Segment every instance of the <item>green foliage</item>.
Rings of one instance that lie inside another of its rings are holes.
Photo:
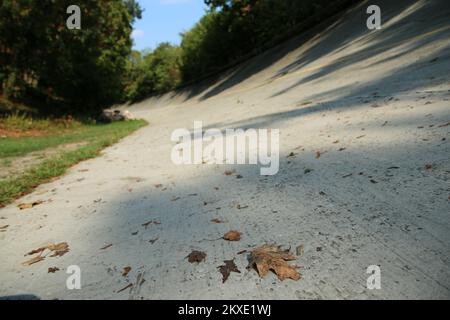
[[[141,8],[139,3],[135,0],[124,0],[124,4],[132,18],[132,22],[134,22],[135,19],[141,19],[142,17],[143,9]]]
[[[195,79],[205,74],[213,67],[219,65],[228,61],[228,53],[234,49],[225,47],[231,43],[232,33],[227,31],[227,15],[216,12],[211,12],[203,16],[199,22],[188,32],[182,34],[181,55],[181,68],[183,80],[187,81]]]
[[[321,19],[337,12],[323,9],[348,0],[325,1],[320,0],[204,0],[210,9],[192,29],[182,34],[182,41],[179,47],[164,42],[154,50],[146,53],[131,51],[131,24],[142,16],[142,10],[137,0],[80,0],[76,3],[81,9],[81,30],[69,30],[66,26],[67,15],[66,8],[73,3],[69,0],[1,0],[0,5],[0,111],[9,110],[17,106],[26,106],[41,113],[60,114],[92,114],[115,103],[127,100],[136,101],[152,95],[172,90],[182,83],[194,81],[219,70],[250,54],[267,49],[290,30],[303,31],[296,26],[313,15],[318,14]]]
[[[39,111],[56,114],[65,113],[92,113],[117,101],[122,97],[123,79],[128,56],[131,50],[131,23],[134,17],[139,17],[141,13],[140,7],[133,1],[111,0],[81,0],[76,3],[81,9],[81,30],[69,30],[66,26],[67,15],[66,10],[74,1],[66,0],[3,0],[0,6],[0,70],[1,90],[8,99],[27,102],[38,106]]]
[[[189,31],[182,35],[181,69],[184,81],[191,81],[223,67],[255,50],[264,46],[314,14],[320,13],[331,2],[323,0],[228,0],[205,0],[206,4],[210,6],[210,11]]]
[[[161,43],[155,50],[150,52],[144,56],[137,52],[133,52],[128,63],[129,69],[129,76],[128,85],[126,91],[128,99],[132,101],[137,101],[153,94],[163,93],[174,89],[180,82],[181,78],[179,64],[180,48],[167,43]]]

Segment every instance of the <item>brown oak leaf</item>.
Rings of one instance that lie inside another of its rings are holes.
[[[192,263],[199,263],[203,261],[206,257],[207,256],[206,253],[199,251],[193,250],[187,257],[189,262]]]
[[[233,230],[230,231],[224,234],[223,239],[229,241],[239,241],[241,238],[241,233],[237,231]]]
[[[272,270],[278,277],[281,281],[288,279],[299,280],[301,276],[294,266],[289,265],[287,261],[296,260],[296,257],[290,254],[288,250],[282,250],[280,246],[266,244],[255,249],[250,253],[248,269],[255,268],[262,279],[268,274],[269,270]]]
[[[219,271],[222,275],[223,276],[222,281],[224,284],[229,277],[231,272],[241,273],[240,271],[235,264],[234,259],[232,260],[225,260],[224,262],[225,264],[221,266],[218,267]]]

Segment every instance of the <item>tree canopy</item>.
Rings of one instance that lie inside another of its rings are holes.
[[[81,11],[81,30],[70,30],[65,26],[68,15],[66,10],[73,2],[66,0],[44,0],[40,1],[28,0],[3,0],[0,9],[0,72],[1,90],[8,99],[31,101],[41,112],[56,113],[92,113],[121,99],[123,88],[123,78],[132,43],[130,36],[132,29],[131,24],[133,20],[141,15],[140,7],[135,1],[109,0],[99,0],[95,1],[83,0],[77,1]]]
[[[3,0],[0,7],[0,97],[31,104],[42,112],[51,113],[94,113],[112,104],[126,100],[135,101],[154,94],[160,94],[173,89],[181,84],[198,80],[211,73],[216,72],[256,51],[266,49],[273,42],[312,16],[317,15],[321,18],[326,18],[343,8],[338,6],[326,11],[336,3],[350,3],[352,0],[336,0],[332,2],[323,0],[204,0],[209,9],[193,28],[181,34],[181,42],[179,46],[163,43],[153,50],[145,52],[132,51],[131,35],[133,22],[142,17],[142,10],[137,0],[79,0],[78,5],[81,9],[82,22],[80,31],[66,28],[67,8],[73,1],[65,0]]]

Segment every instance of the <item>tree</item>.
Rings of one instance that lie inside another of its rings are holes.
[[[141,8],[139,3],[135,0],[124,0],[124,4],[132,18],[132,24],[135,20],[136,19],[141,19],[142,17],[143,9]]]
[[[126,90],[128,99],[135,101],[139,100],[151,95],[163,93],[173,89],[181,82],[181,75],[179,66],[180,52],[180,48],[167,43],[161,43],[155,50],[148,53],[144,56],[136,53],[133,54],[129,63],[130,68],[128,72],[129,76],[128,85]]]
[[[3,0],[0,10],[0,79],[2,79],[2,91],[7,98],[25,101],[38,107],[40,111],[48,113],[93,113],[119,100],[122,95],[124,74],[128,57],[131,51],[131,24],[134,18],[138,18],[141,13],[138,6],[132,6],[133,1],[112,0],[100,0],[96,1],[82,0],[78,1],[78,5],[81,9],[82,23],[81,30],[69,30],[66,26],[67,13],[66,8],[73,3],[69,0],[44,0],[40,1],[28,0]],[[134,10],[129,12],[130,5]]]

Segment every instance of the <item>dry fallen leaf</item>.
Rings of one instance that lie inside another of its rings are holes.
[[[37,200],[39,201],[35,201],[30,203],[23,203],[18,205],[19,209],[22,210],[32,208],[35,206],[42,204],[45,201],[41,200]]]
[[[55,252],[51,255],[51,257],[62,256],[68,252],[69,252],[69,247],[67,243],[65,242],[61,242],[63,243],[53,244],[49,244],[46,248],[50,250]]]
[[[272,270],[278,277],[282,281],[289,278],[295,280],[299,280],[301,276],[294,266],[290,266],[287,262],[288,261],[296,260],[296,257],[290,254],[288,250],[282,250],[280,246],[272,245],[264,245],[255,249],[250,253],[249,262],[248,268],[256,268],[259,275],[263,278],[268,274],[269,270]]]
[[[65,242],[60,242],[62,243],[54,244],[49,244],[46,248],[52,251],[59,251],[68,249],[68,244]]]
[[[125,267],[124,267],[122,272],[122,276],[125,277],[129,274],[128,273],[133,269],[129,266]]]
[[[216,218],[214,219],[212,219],[211,222],[218,224],[224,223],[226,222],[220,219]]]
[[[40,247],[42,248],[35,249],[27,253],[25,256],[30,255],[37,254],[37,253],[41,254],[46,248],[47,247]]]
[[[234,170],[227,170],[223,173],[227,176],[230,176],[234,174],[236,171]]]
[[[5,225],[0,227],[0,231],[5,231],[9,226],[10,225]]]
[[[49,267],[48,269],[48,273],[54,273],[60,270],[58,267]]]
[[[50,244],[46,246],[33,250],[27,253],[26,255],[30,255],[37,254],[37,253],[41,254],[47,249],[54,252],[52,256],[50,257],[62,256],[69,251],[69,247],[67,243],[65,242],[60,242],[62,243],[54,244]]]
[[[27,266],[29,266],[33,264],[41,261],[45,259],[46,258],[41,256],[41,255],[37,255],[39,256],[36,256],[22,263],[22,265]]]
[[[229,241],[239,241],[241,236],[241,233],[237,231],[233,230],[230,231],[224,234],[223,239]]]
[[[291,153],[287,156],[287,158],[294,157],[297,155],[293,152],[289,152]]]
[[[192,263],[196,262],[199,263],[203,261],[206,257],[207,256],[206,253],[199,251],[193,250],[187,257],[189,262]]]
[[[153,220],[142,224],[143,228],[144,226],[146,230],[151,224],[153,224],[157,225],[162,224],[159,221]]]
[[[234,258],[233,260],[225,260],[224,263],[226,264],[218,267],[219,271],[222,275],[223,276],[222,280],[223,284],[229,277],[231,272],[242,273],[238,269],[234,262]]]
[[[109,244],[107,245],[103,246],[105,247],[100,248],[100,250],[104,250],[109,248],[113,246],[113,244]]]
[[[315,158],[318,159],[321,157],[322,153],[319,151],[317,151],[316,154]]]

